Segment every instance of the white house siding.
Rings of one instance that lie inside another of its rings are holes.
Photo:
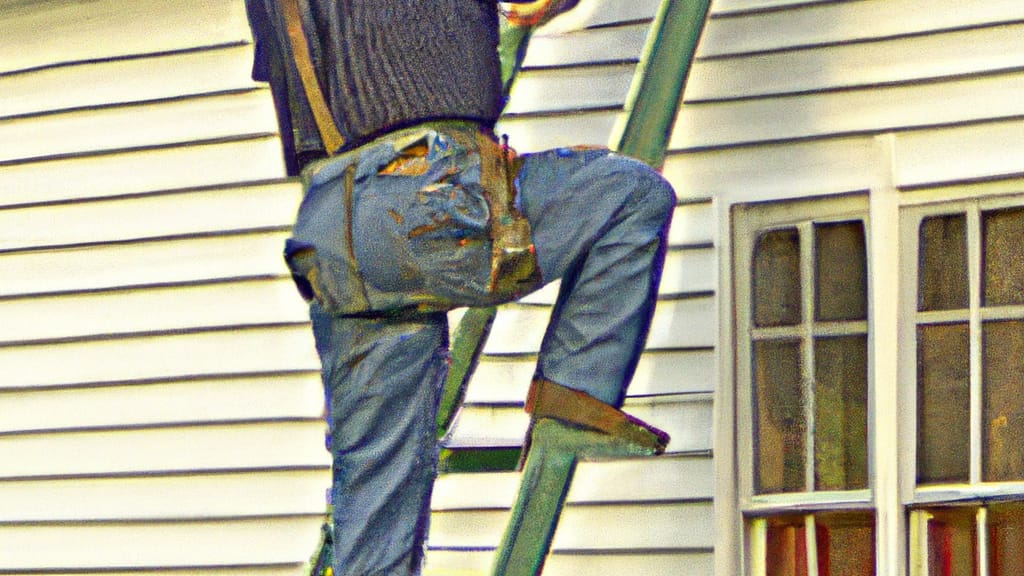
[[[881,257],[895,252],[896,213],[901,205],[956,196],[1024,191],[1024,103],[1019,96],[1024,78],[1024,5],[1018,1],[884,0],[808,1],[802,0],[715,0],[674,130],[665,172],[681,189],[713,199],[717,221],[717,264],[721,278],[715,427],[716,511],[716,575],[731,576],[741,573],[740,522],[736,507],[735,429],[732,376],[729,208],[736,203],[871,191],[874,255],[876,259],[872,289],[877,294],[895,294],[900,272],[894,260]],[[876,498],[891,508],[880,527],[879,574],[899,574],[905,567],[900,537],[894,447],[876,450]],[[877,324],[875,370],[879,402],[896,401],[887,389],[895,390],[895,310],[878,300],[876,313],[892,312],[892,319]],[[876,422],[877,441],[892,443],[896,420],[884,415]]]
[[[301,299],[297,298],[279,254],[301,193],[296,183],[285,182],[270,93],[250,80],[251,46],[241,0],[0,1],[0,306],[0,573],[278,575],[299,574],[317,541],[329,472],[320,419],[322,404],[317,362]]]
[[[676,183],[681,200],[675,212],[654,325],[626,403],[626,410],[668,431],[673,436],[667,456],[583,464],[577,474],[545,567],[545,575],[711,575],[713,540],[711,426],[717,328],[715,219],[709,194]],[[522,152],[576,144],[615,145],[617,125],[626,113],[626,101],[659,1],[592,0],[582,2],[577,11],[551,23],[531,41],[524,69],[513,88],[508,110],[498,129],[509,134],[511,145]],[[519,447],[529,422],[522,406],[557,289],[554,284],[520,302],[500,309],[448,444],[448,448]],[[486,574],[505,526],[518,483],[518,473],[449,473],[438,478],[427,563],[428,574]]]

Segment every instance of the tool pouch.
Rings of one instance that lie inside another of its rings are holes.
[[[305,195],[292,236],[286,246],[286,259],[302,294],[333,314],[364,314],[398,310],[441,311],[463,306],[489,306],[513,300],[541,286],[542,280],[528,222],[516,206],[515,174],[519,161],[509,149],[467,123],[436,123],[399,131],[349,152],[313,163],[303,172]]]
[[[477,136],[481,165],[481,183],[490,211],[490,236],[492,247],[490,291],[512,300],[537,288],[542,282],[529,223],[516,206],[516,177],[522,161],[505,145],[500,145],[488,136],[478,132]]]

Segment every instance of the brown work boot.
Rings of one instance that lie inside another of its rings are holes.
[[[534,379],[525,406],[526,411],[532,415],[530,429],[527,434],[520,463],[524,463],[530,447],[537,422],[543,419],[552,419],[564,425],[609,436],[608,440],[616,446],[631,447],[621,455],[636,454],[656,455],[664,453],[670,439],[667,433],[593,397],[587,394],[539,377]],[[602,444],[600,435],[589,434],[584,436]]]

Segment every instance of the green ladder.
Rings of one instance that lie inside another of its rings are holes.
[[[627,439],[565,425],[555,420],[540,417],[533,423],[530,449],[524,464],[519,492],[495,560],[492,576],[535,576],[542,572],[577,464],[581,461],[654,454],[649,450]],[[616,147],[619,152],[639,159],[658,169],[662,166],[670,133],[676,117],[689,71],[707,16],[710,0],[663,0],[651,31],[638,74],[628,101],[629,114]],[[461,402],[473,370],[480,356],[496,311],[492,308],[468,309],[461,322],[452,345],[452,364],[438,421],[440,431],[447,431]],[[516,31],[504,38],[515,47],[503,46],[503,54],[517,54],[517,61],[522,58],[530,33]]]

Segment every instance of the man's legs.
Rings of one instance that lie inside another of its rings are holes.
[[[620,406],[644,342],[652,314],[665,246],[665,233],[676,197],[662,178],[638,162],[604,152],[562,150],[527,156],[519,179],[523,210],[530,222],[544,279],[562,278],[562,288],[539,356],[538,375],[560,386],[583,392],[603,406]],[[429,516],[429,497],[436,470],[436,410],[447,366],[447,326],[445,314],[369,318],[330,316],[313,303],[311,312],[329,405],[334,463],[335,565],[336,576],[417,575]]]
[[[329,316],[313,303],[311,311],[328,401],[331,450],[335,467],[332,494],[335,527],[334,568],[336,576],[393,576],[419,574],[429,516],[429,502],[437,464],[436,412],[447,367],[448,340],[447,321],[443,313],[405,317],[358,318]]]
[[[669,184],[650,168],[637,161],[598,150],[561,150],[527,155],[520,179],[523,209],[531,225],[544,280],[562,279],[561,289],[539,354],[538,375],[554,383],[585,393],[613,407],[621,406],[647,336],[654,308],[666,244],[667,230],[676,198]]]

